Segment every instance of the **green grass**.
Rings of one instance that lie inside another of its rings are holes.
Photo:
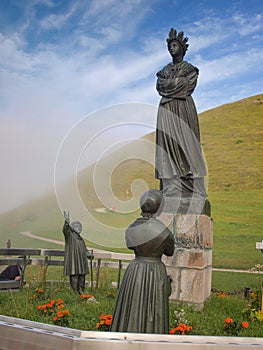
[[[74,293],[65,284],[67,280],[62,276],[62,267],[48,267],[47,279],[55,279],[59,282],[47,285],[37,282],[41,272],[39,267],[35,266],[28,266],[26,276],[29,287],[14,293],[4,292],[0,293],[0,298],[1,314],[40,322],[53,324],[53,316],[48,315],[44,316],[36,307],[40,304],[46,304],[48,300],[62,298],[64,302],[65,308],[69,310],[70,314],[68,327],[83,330],[96,330],[96,323],[99,322],[100,314],[113,314],[116,301],[117,290],[112,287],[111,282],[117,280],[117,270],[102,268],[101,271],[99,288],[91,290],[98,303],[89,303],[84,300]],[[249,329],[240,329],[238,336],[255,337],[263,337],[263,331],[262,324],[258,321],[253,321],[241,311],[246,308],[248,303],[243,296],[244,286],[249,287],[254,291],[260,290],[263,276],[258,274],[221,272],[213,271],[212,287],[219,291],[223,291],[227,293],[227,297],[222,297],[221,294],[212,293],[211,297],[205,304],[204,309],[198,312],[195,308],[182,303],[170,301],[170,328],[175,327],[175,317],[174,312],[183,309],[185,314],[185,319],[193,328],[190,334],[198,335],[219,336],[227,335],[224,332],[224,320],[228,317],[230,317],[239,323],[246,320],[249,322]],[[38,287],[43,287],[44,293],[40,295],[40,299],[35,301],[34,296]],[[112,293],[116,296],[112,298],[107,297],[107,291]],[[87,289],[86,293],[90,293],[91,289]],[[88,281],[90,276],[86,276]]]
[[[210,194],[211,201],[216,203],[212,208],[212,215],[214,222],[213,266],[216,267],[248,269],[252,267],[256,264],[261,263],[263,259],[262,253],[255,249],[256,242],[262,241],[262,230],[263,210],[262,206],[263,196],[263,189],[243,192],[215,192]]]
[[[263,336],[262,324],[248,320],[249,325],[249,329],[242,329],[236,334],[226,334],[224,328],[224,320],[230,317],[240,325],[244,321],[248,319],[243,316],[242,310],[246,307],[246,302],[239,296],[228,296],[224,298],[214,295],[212,295],[202,311],[197,312],[192,308],[184,304],[178,305],[171,303],[170,312],[170,323],[172,323],[174,311],[183,308],[185,311],[188,322],[193,328],[190,334],[208,336],[230,336],[259,337]]]
[[[229,293],[235,294],[236,293],[243,294],[244,288],[248,287],[252,290],[260,290],[261,286],[263,282],[263,275],[258,273],[252,273],[254,274],[248,273],[232,272],[216,271],[212,271],[212,287],[218,291],[223,291]]]

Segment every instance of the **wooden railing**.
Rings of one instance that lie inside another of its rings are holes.
[[[64,266],[64,250],[47,249],[13,248],[0,248],[0,265],[20,265],[22,269],[21,277],[20,281],[0,281],[0,289],[20,288],[24,285],[25,277],[25,270],[28,265],[41,265],[43,270],[42,275],[43,282],[46,278],[47,270],[49,266]],[[134,254],[124,254],[90,249],[92,250],[87,250],[87,259],[89,260],[90,270],[90,280],[91,290],[94,286],[94,281],[96,289],[99,285],[100,267],[105,267],[118,268],[117,287],[118,289],[120,285],[121,273],[122,269],[127,267],[129,261],[134,258]],[[95,282],[94,280],[94,271],[95,272]]]

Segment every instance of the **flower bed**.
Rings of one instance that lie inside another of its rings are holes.
[[[40,284],[36,287],[36,282],[31,282],[28,287],[15,293],[5,292],[0,294],[1,315],[3,315],[63,326],[80,330],[93,331],[107,330],[115,307],[117,292],[111,285],[112,277],[108,271],[102,269],[100,286],[92,291],[88,290],[81,295],[74,293],[62,279],[59,283],[54,283],[50,285]],[[262,276],[248,276],[249,280],[242,280],[243,274],[232,274],[232,284],[238,292],[231,292],[213,289],[213,293],[201,311],[196,311],[194,307],[171,301],[169,313],[170,319],[170,334],[200,335],[207,336],[224,336],[263,337],[263,315],[261,311],[261,294],[259,290],[262,282]],[[214,283],[217,288],[224,288],[225,273],[220,273],[224,276],[219,284],[219,275],[215,273],[217,284]],[[244,292],[240,286],[249,285],[253,287],[245,297]],[[234,322],[225,322],[231,318]],[[229,282],[226,287],[231,288]],[[104,320],[104,324],[97,325]]]

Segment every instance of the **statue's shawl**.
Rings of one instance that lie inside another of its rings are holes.
[[[157,73],[157,77],[164,78],[181,77],[185,77],[195,71],[198,75],[199,71],[198,68],[186,61],[182,61],[182,62],[176,64],[170,63]]]
[[[126,230],[125,239],[126,237],[126,244],[128,248],[135,247],[150,241],[160,235],[164,235],[164,239],[169,235],[169,231],[163,223],[157,219],[152,218],[148,219],[144,218],[139,218],[132,223]]]

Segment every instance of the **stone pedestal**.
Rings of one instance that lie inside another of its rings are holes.
[[[211,293],[212,265],[213,224],[212,220],[209,216],[202,214],[180,214],[162,213],[158,218],[167,225],[174,234],[176,243],[173,257],[164,257],[163,260],[167,267],[167,272],[172,276],[172,292],[170,299],[175,301],[186,302],[197,307],[199,309],[203,308],[204,303],[209,297]]]

